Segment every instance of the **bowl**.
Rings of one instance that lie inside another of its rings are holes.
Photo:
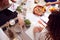
[[[36,6],[35,6],[33,10],[33,14],[38,15],[36,16],[41,16],[46,12],[46,8],[43,6],[38,5]]]

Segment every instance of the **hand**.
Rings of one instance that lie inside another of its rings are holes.
[[[33,32],[35,33],[39,32],[39,27],[34,27]]]
[[[48,6],[52,4],[52,2],[49,2],[44,5],[47,6]]]
[[[34,27],[33,31],[34,33],[41,32],[43,29],[43,27],[37,27],[39,26],[35,27]]]

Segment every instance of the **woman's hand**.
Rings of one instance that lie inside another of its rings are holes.
[[[38,26],[34,28],[33,31],[34,33],[41,32],[43,29],[43,27],[38,27]]]

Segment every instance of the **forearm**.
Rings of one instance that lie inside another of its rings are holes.
[[[12,2],[16,2],[16,0],[11,0]]]
[[[57,2],[51,2],[51,4],[60,4],[60,1],[55,1]]]

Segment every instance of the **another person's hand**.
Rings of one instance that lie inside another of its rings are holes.
[[[44,5],[47,6],[48,6],[52,4],[52,2],[49,2]]]

